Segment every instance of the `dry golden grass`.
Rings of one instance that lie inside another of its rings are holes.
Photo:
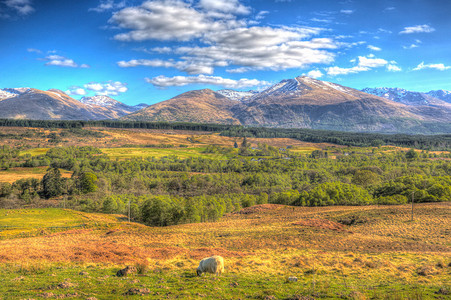
[[[66,231],[21,239],[12,239],[0,241],[0,261],[5,262],[9,261],[41,259],[54,261],[105,262],[113,263],[136,262],[148,259],[162,261],[177,259],[196,259],[216,253],[228,258],[261,257],[282,250],[292,252],[312,250],[330,252],[348,252],[368,255],[380,253],[409,253],[422,254],[435,253],[449,257],[451,246],[450,236],[451,221],[450,206],[446,204],[417,204],[415,221],[410,222],[410,206],[326,207],[312,208],[269,205],[252,207],[237,213],[227,215],[220,222],[179,225],[162,228],[125,223],[113,216],[95,214],[75,213],[85,219],[88,224],[103,224],[101,229],[95,227]],[[355,225],[347,226],[336,223],[350,217],[358,217],[362,222]]]
[[[203,147],[207,145],[216,145],[226,147],[232,147],[235,142],[242,143],[241,138],[219,136],[219,133],[193,131],[179,130],[136,129],[123,129],[101,128],[96,127],[92,128],[85,128],[88,130],[102,132],[106,137],[98,138],[90,136],[84,137],[74,137],[70,136],[63,138],[63,142],[57,145],[72,146],[91,146],[103,148],[119,147],[126,145],[134,145],[138,146],[147,145],[152,145],[171,144],[175,146],[184,145],[191,147]],[[248,141],[255,147],[258,143],[267,144],[276,147],[285,147],[289,146],[296,147],[299,151],[305,148],[310,151],[318,149],[323,149],[327,147],[332,147],[337,145],[325,143],[310,143],[288,138],[249,138]],[[47,138],[34,137],[16,139],[10,138],[3,138],[2,143],[6,145],[15,146],[26,145],[27,147],[40,148],[45,148],[58,146],[53,143],[49,143]],[[66,129],[57,129],[49,130],[37,128],[7,127],[0,128],[2,134],[21,134],[27,131],[47,135],[51,132],[60,133]],[[40,153],[29,153],[35,155]]]
[[[446,288],[450,284],[451,242],[449,238],[450,218],[450,206],[444,203],[415,205],[415,221],[410,221],[410,206],[326,207],[308,208],[266,204],[244,209],[238,213],[226,215],[220,222],[182,225],[159,228],[124,222],[124,216],[95,214],[69,211],[75,219],[86,224],[84,229],[72,229],[50,232],[45,229],[31,237],[18,236],[0,240],[0,264],[17,271],[10,276],[10,286],[33,286],[34,280],[41,280],[45,290],[52,290],[47,282],[53,280],[47,275],[54,273],[63,278],[71,277],[82,285],[78,269],[99,275],[87,279],[108,288],[104,293],[110,295],[123,280],[113,278],[112,273],[101,268],[112,268],[114,273],[125,265],[140,266],[148,272],[144,277],[133,277],[128,281],[145,283],[152,289],[166,279],[166,285],[172,286],[171,294],[166,294],[169,298],[186,297],[191,299],[205,293],[207,285],[223,291],[221,295],[210,294],[207,299],[243,299],[244,295],[255,295],[258,290],[263,294],[255,299],[265,299],[265,293],[278,295],[284,299],[289,295],[296,294],[349,299],[411,299],[413,290],[422,291],[416,299],[422,299],[426,295],[433,295],[441,287]],[[214,254],[222,255],[225,259],[225,274],[218,279],[208,276],[195,278],[194,271],[200,259]],[[362,222],[349,226],[340,224],[347,218],[357,218]],[[290,283],[286,280],[290,276],[298,276],[299,283]],[[79,289],[92,293],[93,285],[85,285]],[[61,272],[53,266],[66,266]],[[129,289],[122,286],[121,294]],[[160,292],[155,292],[155,297],[161,296]]]
[[[0,170],[0,182],[5,182],[12,183],[20,179],[31,178],[35,178],[41,180],[45,174],[48,167],[23,168],[17,167],[19,168],[11,168],[7,170]],[[64,178],[70,178],[73,173],[62,169],[60,169],[61,173]]]

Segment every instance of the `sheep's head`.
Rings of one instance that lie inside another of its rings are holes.
[[[199,268],[196,270],[197,276],[201,276],[202,272]]]

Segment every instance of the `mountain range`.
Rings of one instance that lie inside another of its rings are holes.
[[[411,105],[336,84],[307,77],[298,77],[293,79],[284,80],[260,92],[251,91],[239,93],[221,90],[217,92],[207,89],[187,92],[168,100],[150,106],[135,113],[129,114],[121,119],[127,120],[148,121],[169,121],[198,122],[291,128],[303,128],[328,129],[352,131],[399,132],[419,133],[450,132],[451,108],[448,103],[434,98],[435,105],[423,104]]]
[[[122,103],[109,97],[105,96],[84,97],[79,101],[72,98],[60,90],[52,89],[45,91],[29,88],[0,89],[0,118],[29,119],[51,120],[55,119],[64,120],[91,120],[116,119],[143,108],[148,105],[142,104],[135,106],[129,106]]]
[[[148,106],[144,104],[129,106],[106,96],[84,97],[78,101],[59,90],[42,91],[30,88],[0,89],[0,118],[51,119],[84,120],[117,119],[127,120],[210,123],[289,128],[305,128],[368,132],[407,133],[451,133],[451,92],[442,90],[425,93],[412,92],[397,88],[368,88],[359,90],[303,76],[284,80],[262,91],[248,91],[220,90],[216,92],[208,89],[190,91],[165,101]]]

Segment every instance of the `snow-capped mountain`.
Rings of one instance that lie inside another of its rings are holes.
[[[259,92],[251,90],[247,91],[237,91],[229,89],[221,89],[223,90],[219,90],[216,92],[232,100],[239,101],[243,101],[248,99],[258,93]]]
[[[148,106],[148,105],[142,103],[134,106],[129,106],[108,96],[102,95],[97,95],[90,97],[84,97],[79,100],[82,103],[89,106],[98,106],[117,111],[120,116],[124,116],[128,114],[139,110],[144,108]]]
[[[329,82],[319,80],[304,76],[300,76],[293,79],[287,79],[282,81],[251,97],[248,101],[257,101],[260,99],[276,99],[274,98],[297,99],[302,98],[306,95],[309,95],[313,92],[323,94],[327,94],[342,95],[333,101],[340,100],[346,93],[347,97],[353,98],[360,97],[362,93],[354,89]],[[331,97],[319,97],[318,100],[323,100]]]
[[[441,99],[442,100],[448,103],[451,103],[451,91],[443,90],[432,90],[434,91],[429,91],[427,94],[435,98]]]
[[[0,89],[0,101],[6,99],[15,97],[24,93],[30,90],[30,88],[7,88],[3,89]]]
[[[391,100],[396,102],[401,103],[408,105],[421,106],[438,106],[442,105],[446,106],[448,105],[444,101],[437,97],[435,97],[429,93],[425,93],[410,91],[400,88],[391,88],[382,87],[378,88],[366,88],[361,91],[371,94]]]
[[[108,96],[102,95],[95,95],[97,96],[89,97],[82,97],[79,101],[85,104],[90,105],[108,106],[116,105],[120,102]]]

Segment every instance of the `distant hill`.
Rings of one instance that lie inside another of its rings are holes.
[[[112,105],[101,105],[92,101],[87,104],[72,98],[60,90],[53,89],[46,91],[30,88],[20,88],[16,89],[6,89],[0,90],[0,118],[29,119],[50,120],[54,119],[61,120],[91,120],[114,119],[118,118],[127,114],[133,110],[127,111],[122,107],[131,108],[117,101],[110,98],[116,104]],[[133,109],[138,110],[140,106]]]
[[[126,116],[121,119],[125,120],[146,121],[192,122],[201,123],[236,124],[240,124],[239,120],[234,117],[231,108],[236,105],[239,101],[232,100],[224,96],[209,89],[203,89],[186,92],[171,99],[163,101]]]

